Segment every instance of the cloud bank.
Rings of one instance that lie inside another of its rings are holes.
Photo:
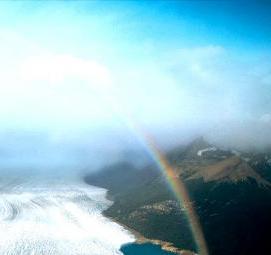
[[[2,3],[3,21],[0,25],[0,67],[2,71],[0,78],[0,132],[3,137],[24,133],[39,133],[46,140],[30,145],[30,151],[44,145],[45,151],[56,151],[59,145],[65,151],[59,158],[63,159],[71,154],[97,155],[104,151],[103,160],[108,154],[112,159],[124,148],[138,146],[137,135],[131,128],[131,122],[145,129],[155,137],[161,146],[170,147],[183,143],[198,135],[204,135],[216,143],[240,148],[265,147],[271,144],[270,126],[271,106],[271,53],[269,45],[263,46],[262,32],[258,43],[247,37],[245,43],[240,37],[234,37],[237,33],[230,20],[225,17],[225,24],[215,31],[209,29],[213,21],[200,17],[196,20],[179,12],[179,8],[170,5],[165,13],[159,4],[152,7],[162,15],[157,15],[146,7],[119,5],[103,8],[97,3],[72,3],[68,4],[52,3],[38,5],[30,3],[28,9],[16,3],[10,5]],[[243,24],[247,34],[255,33],[247,24]],[[73,148],[66,153],[65,147]],[[3,143],[11,143],[4,138]],[[27,139],[23,139],[22,143],[27,143]],[[225,32],[225,27],[232,27]],[[243,43],[246,47],[240,47]]]

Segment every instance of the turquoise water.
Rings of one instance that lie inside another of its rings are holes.
[[[175,253],[162,250],[160,246],[159,245],[155,245],[150,243],[142,244],[130,243],[132,244],[127,244],[123,246],[122,245],[121,252],[125,255],[176,255]]]

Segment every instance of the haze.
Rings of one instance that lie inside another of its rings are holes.
[[[28,2],[0,2],[0,66],[1,70],[0,83],[1,165],[20,164],[46,166],[69,166],[83,168],[91,164],[96,167],[103,162],[123,157],[123,150],[142,150],[139,139],[140,134],[130,126],[138,126],[152,134],[162,147],[167,148],[181,144],[199,135],[203,135],[215,143],[242,149],[261,148],[271,145],[271,39],[270,5],[266,2],[256,3],[240,3],[205,1],[196,3],[183,1],[146,2],[82,1],[55,2],[26,1]]]

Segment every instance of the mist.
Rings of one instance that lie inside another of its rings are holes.
[[[24,4],[1,2],[2,21],[0,25],[0,65],[1,71],[0,86],[0,164],[2,169],[35,169],[41,172],[80,173],[99,169],[102,165],[125,159],[127,152],[135,152],[134,163],[140,164],[138,152],[143,163],[149,160],[148,153],[142,140],[142,130],[150,134],[161,148],[166,151],[178,146],[186,144],[198,136],[203,136],[212,143],[227,148],[236,148],[241,150],[264,149],[271,146],[271,57],[270,44],[267,39],[270,30],[262,32],[261,28],[267,22],[264,9],[262,19],[251,24],[251,18],[226,16],[223,24],[218,23],[219,19],[215,14],[210,21],[194,9],[193,4],[184,6],[162,3],[152,4],[153,9],[145,8],[134,3],[109,5],[105,9],[97,2],[64,3],[56,2],[36,3],[32,2]],[[258,38],[257,43],[251,39],[255,34]],[[191,19],[185,14],[184,9],[189,12]],[[242,28],[243,38],[238,34]],[[217,22],[217,27],[213,28],[212,24]],[[253,10],[248,9],[252,18]]]

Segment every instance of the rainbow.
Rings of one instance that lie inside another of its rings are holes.
[[[184,208],[190,227],[200,255],[209,255],[208,248],[202,229],[201,225],[196,212],[194,208],[188,192],[184,183],[174,169],[170,164],[164,155],[159,149],[154,140],[150,135],[132,122],[129,117],[129,123],[126,123],[134,132],[138,138],[148,151],[166,178],[167,181],[179,203],[180,207]]]
[[[161,171],[162,171],[168,182],[179,203],[180,207],[184,208],[187,216],[190,227],[200,255],[209,255],[208,248],[202,229],[201,225],[194,207],[184,183],[174,169],[170,164],[164,155],[159,149],[154,140],[147,132],[143,131],[141,127],[137,125],[134,117],[133,119],[129,112],[125,111],[125,107],[122,107],[119,100],[117,102],[112,95],[107,95],[107,99],[115,112],[130,130],[132,130],[138,139],[146,149],[155,161]]]
[[[149,151],[156,163],[165,175],[168,182],[181,206],[184,208],[190,225],[191,230],[197,246],[198,247],[198,251],[200,255],[207,255],[209,254],[207,245],[204,236],[198,217],[194,208],[188,192],[183,182],[179,176],[171,166],[166,158],[156,145],[153,139],[149,135],[145,136],[145,140],[148,145]]]

